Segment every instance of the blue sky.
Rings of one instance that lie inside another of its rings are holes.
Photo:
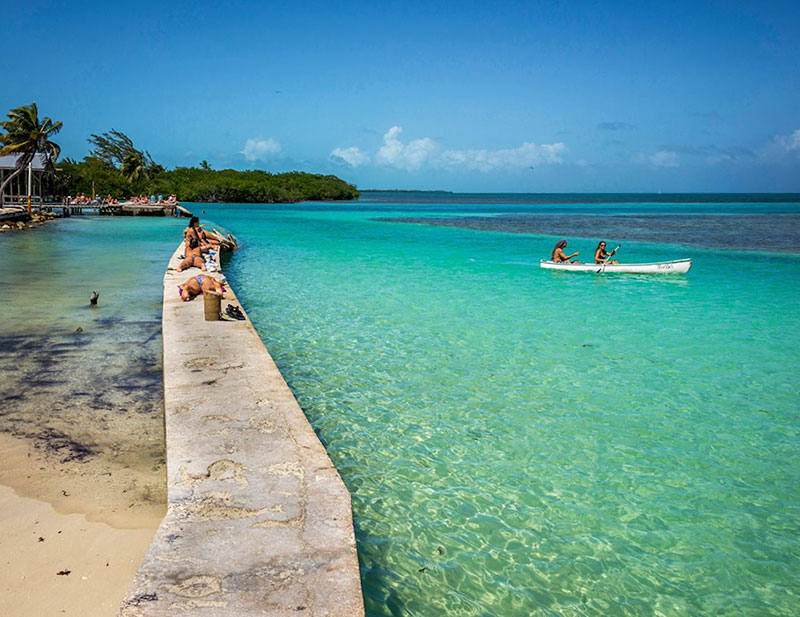
[[[4,11],[0,39],[5,43],[0,111],[36,100],[42,113],[65,123],[58,140],[65,156],[81,159],[88,151],[87,136],[114,128],[124,132],[165,166],[196,165],[204,158],[215,168],[298,170],[336,174],[362,187],[527,192],[632,191],[800,191],[800,10],[795,2],[613,2],[317,2],[134,3],[44,2],[32,0]]]

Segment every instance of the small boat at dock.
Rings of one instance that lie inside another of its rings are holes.
[[[652,274],[684,274],[690,270],[692,263],[692,259],[682,259],[670,261],[647,263],[598,264],[576,263],[563,262],[557,263],[550,260],[541,260],[540,264],[541,268],[574,272],[617,273]]]

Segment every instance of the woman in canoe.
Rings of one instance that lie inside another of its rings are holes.
[[[567,239],[561,239],[555,246],[551,255],[551,260],[556,263],[561,263],[565,262],[574,263],[581,263],[577,260],[570,261],[572,257],[578,256],[579,252],[577,251],[570,255],[566,255],[563,249],[567,246]]]
[[[595,264],[618,264],[618,260],[608,260],[613,254],[612,252],[611,256],[606,250],[606,243],[602,240],[598,245],[595,252],[594,261]]]

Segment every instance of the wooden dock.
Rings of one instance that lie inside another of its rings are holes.
[[[179,216],[188,211],[176,204],[138,204],[125,202],[118,204],[44,204],[41,209],[50,212],[60,212],[63,216],[84,215],[112,215],[135,216]]]

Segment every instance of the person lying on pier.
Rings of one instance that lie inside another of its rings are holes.
[[[184,301],[189,301],[201,294],[204,290],[218,292],[223,299],[225,290],[223,285],[210,275],[198,275],[192,277],[182,284],[178,286],[180,298]]]
[[[204,271],[206,270],[205,263],[200,250],[200,245],[195,237],[188,237],[186,246],[185,257],[178,266],[177,269],[179,272],[192,267],[197,267]]]

